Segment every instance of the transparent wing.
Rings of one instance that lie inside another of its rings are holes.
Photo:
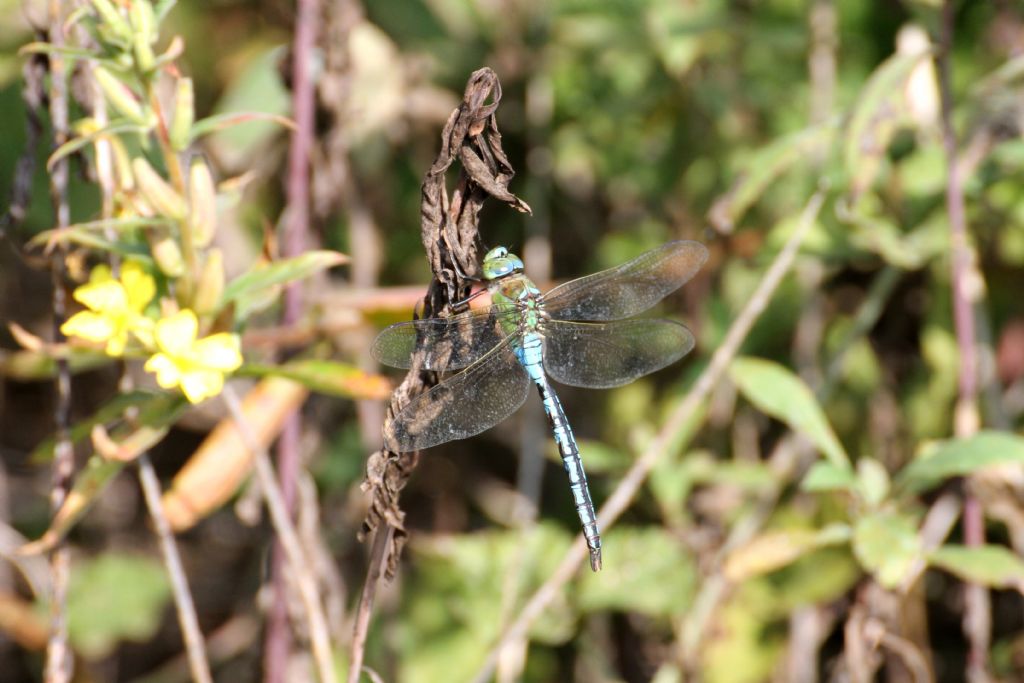
[[[512,338],[508,338],[468,368],[415,398],[385,426],[385,442],[388,449],[398,453],[422,449],[475,435],[502,421],[522,405],[528,394],[530,379],[512,351]]]
[[[544,296],[545,310],[554,318],[565,320],[618,320],[632,316],[648,309],[687,281],[696,273],[707,258],[707,250],[702,244],[692,241],[674,241],[647,252],[622,265],[565,283],[553,289]]]
[[[547,373],[558,382],[573,386],[593,388],[607,388],[624,385],[642,376],[662,368],[681,358],[693,348],[695,342],[692,333],[682,324],[667,320],[640,319],[599,323],[548,321],[544,327],[545,348],[544,363]]]
[[[417,340],[422,338],[427,354],[424,369],[438,371],[462,369],[480,358],[504,338],[496,324],[501,314],[491,309],[475,311],[469,311],[446,318],[432,318],[395,324],[383,330],[376,338],[371,348],[372,356],[383,364],[399,368],[410,368],[412,354],[417,346]]]

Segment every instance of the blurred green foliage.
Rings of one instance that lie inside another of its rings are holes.
[[[419,241],[419,182],[437,152],[440,130],[472,70],[489,64],[505,88],[497,120],[518,176],[510,186],[536,210],[532,218],[494,207],[482,215],[483,241],[518,248],[531,237],[548,241],[557,279],[616,264],[671,238],[699,238],[713,249],[706,271],[664,306],[685,316],[700,340],[692,358],[651,378],[594,397],[568,390],[563,402],[578,434],[598,504],[605,500],[701,371],[794,227],[810,193],[824,185],[828,198],[793,268],[742,347],[742,355],[621,522],[605,534],[606,569],[571,582],[533,627],[522,680],[683,680],[684,672],[712,683],[767,680],[785,669],[794,611],[811,607],[833,620],[830,631],[840,638],[846,610],[868,582],[893,590],[902,610],[938,613],[928,658],[953,681],[964,651],[953,599],[934,588],[954,575],[997,588],[1020,587],[1019,519],[1000,515],[999,504],[1019,509],[1023,371],[996,354],[1006,333],[1024,320],[1024,148],[1020,57],[1024,18],[1014,3],[958,2],[951,58],[953,113],[965,170],[967,216],[976,253],[983,424],[992,429],[966,439],[951,439],[960,358],[951,318],[947,176],[932,63],[925,53],[897,53],[899,31],[910,25],[936,50],[941,16],[934,1],[640,0],[485,3],[471,0],[378,0],[353,30],[348,119],[341,122],[354,185],[383,243],[380,283],[423,284],[429,276]],[[512,496],[517,432],[507,425],[479,438],[429,452],[405,494],[411,543],[395,603],[374,617],[367,663],[390,681],[469,681],[496,638],[561,560],[577,527],[554,458],[547,464],[538,523],[526,526],[473,488]],[[168,19],[187,44],[182,64],[194,81],[198,116],[244,110],[286,114],[288,91],[281,78],[291,10],[276,3],[179,3]],[[252,249],[281,210],[286,137],[273,125],[255,121],[215,135],[202,149],[223,177],[253,173],[237,202],[236,244]],[[362,446],[355,412],[318,409],[311,417],[330,445],[314,465],[322,495],[336,513],[325,530],[353,586],[362,580],[361,556],[353,550]],[[934,497],[986,466],[990,545],[964,547],[957,528],[939,548],[925,547],[919,528]],[[6,142],[0,146],[0,187],[10,186],[24,112],[17,101],[19,59],[0,59]],[[143,572],[124,579],[147,587],[136,622],[110,626],[89,653],[98,657],[120,637],[144,637],[164,605],[154,579]],[[1020,624],[996,611],[992,625],[1000,676],[1019,677]],[[325,243],[353,252],[351,215],[342,207],[319,224]],[[812,460],[779,469],[769,459],[793,430],[812,444]],[[77,177],[71,194],[76,216],[88,220],[96,211],[95,189]],[[24,239],[50,226],[45,201],[35,201],[18,235]],[[830,13],[836,33],[814,36],[809,15],[820,6]],[[918,564],[927,568],[924,592],[899,592]],[[10,51],[30,38],[20,24],[1,38]],[[835,58],[835,71],[814,71],[815,50]],[[835,650],[824,648],[822,669],[843,666]],[[45,172],[36,170],[35,195],[46,197]],[[738,528],[752,530],[737,547],[725,545]],[[87,565],[84,581],[105,582]],[[992,593],[1017,610],[1016,597]],[[713,593],[724,575],[729,589]]]

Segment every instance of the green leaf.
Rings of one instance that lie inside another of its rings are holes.
[[[894,588],[899,585],[914,562],[922,556],[923,548],[914,523],[909,517],[891,512],[879,512],[862,517],[855,526],[853,541],[854,552],[860,564],[873,573],[876,579],[883,587]]]
[[[195,122],[191,128],[190,142],[193,142],[199,138],[240,124],[257,121],[277,123],[282,126],[291,130],[295,130],[295,123],[287,117],[271,113],[257,112],[229,112],[210,116]]]
[[[886,498],[890,489],[890,481],[888,473],[882,464],[873,458],[863,457],[857,461],[857,475],[859,488],[862,498],[869,507],[878,507]]]
[[[847,127],[844,151],[845,166],[850,177],[851,193],[851,203],[855,203],[861,194],[872,185],[881,167],[893,135],[907,121],[904,100],[904,86],[912,71],[929,53],[924,52],[912,54],[894,54],[878,67],[862,90]]]
[[[930,488],[950,477],[967,475],[987,466],[1024,463],[1024,438],[1008,432],[982,431],[970,437],[944,440],[932,445],[899,473],[896,482],[912,493]]]
[[[410,576],[409,600],[404,602],[399,634],[410,656],[403,658],[395,680],[412,683],[432,683],[436,681],[463,680],[460,676],[453,677],[451,672],[471,672],[478,668],[500,632],[502,622],[495,618],[495,596],[502,595],[521,601],[535,590],[555,569],[571,543],[571,537],[563,528],[541,522],[528,531],[490,531],[464,534],[420,535],[411,545],[417,571]],[[555,645],[565,644],[575,633],[575,615],[565,597],[559,595],[530,629],[530,640]]]
[[[243,376],[278,376],[298,382],[313,391],[346,398],[361,399],[386,399],[392,388],[387,378],[378,374],[365,372],[354,366],[340,362],[314,359],[299,359],[281,365],[245,364],[234,373]]]
[[[163,567],[157,562],[144,557],[108,551],[94,559],[77,562],[72,576],[68,597],[69,636],[77,652],[94,659],[108,655],[121,640],[146,641],[154,635],[162,622],[163,611],[170,594],[170,586]]]
[[[579,607],[586,611],[622,610],[656,616],[666,616],[684,611],[692,598],[696,580],[696,570],[693,559],[678,538],[661,528],[647,527],[639,528],[615,527],[601,537],[605,561],[601,573],[585,572],[581,577],[578,596]]]
[[[153,264],[153,259],[148,246],[140,242],[132,242],[116,240],[112,241],[101,235],[95,233],[91,224],[87,223],[82,227],[71,226],[41,233],[33,239],[33,243],[48,243],[52,238],[62,244],[73,243],[100,251],[114,253],[123,256],[128,256],[148,264]],[[161,223],[156,219],[151,219],[145,224],[154,225]]]
[[[307,277],[321,270],[348,262],[348,257],[337,252],[324,250],[306,252],[299,256],[266,264],[261,264],[236,278],[227,284],[221,298],[219,307],[222,308],[232,303],[238,304],[239,316],[244,317],[242,311],[248,310],[245,301],[254,299],[284,284]]]
[[[87,418],[78,422],[71,427],[70,436],[72,443],[76,443],[89,436],[94,426],[108,424],[123,417],[127,409],[134,408],[138,411],[137,420],[143,423],[153,423],[160,416],[175,416],[184,404],[180,396],[160,391],[135,390],[128,393],[117,395],[93,414]],[[52,459],[54,450],[55,438],[50,437],[37,446],[30,456],[29,461],[35,464],[42,464]]]
[[[801,488],[806,491],[831,491],[836,490],[851,491],[857,486],[858,482],[853,469],[848,466],[837,465],[829,461],[818,461],[813,464],[801,482]]]
[[[135,407],[135,416],[114,426],[106,435],[105,446],[116,459],[97,454],[91,456],[84,467],[76,476],[72,490],[54,516],[49,527],[39,539],[27,545],[22,552],[33,553],[49,550],[71,530],[104,491],[109,483],[129,461],[161,440],[172,425],[189,406],[183,396],[162,392],[134,392],[126,396],[116,398],[105,406],[95,415],[72,428],[72,440],[80,440],[97,426],[109,423],[119,418],[128,407]],[[53,455],[53,440],[37,448],[33,458],[44,459]]]
[[[819,530],[807,529],[789,529],[764,532],[730,553],[724,567],[724,574],[732,581],[737,582],[777,570],[792,563],[808,553],[823,547],[848,543],[851,536],[851,528],[844,524],[833,524]]]
[[[127,463],[120,461],[110,461],[94,454],[76,476],[72,489],[53,518],[49,527],[40,538],[22,547],[19,552],[27,555],[45,552],[53,548],[84,515],[114,477],[118,475]]]
[[[57,374],[57,362],[52,354],[42,350],[26,349],[15,351],[0,350],[0,376],[24,382],[53,380]],[[111,363],[114,359],[101,352],[87,349],[71,348],[66,355],[71,373],[75,374]]]
[[[51,242],[75,241],[74,233],[104,232],[108,230],[118,233],[127,232],[137,229],[156,226],[170,226],[174,224],[174,220],[160,216],[152,217],[133,216],[127,217],[94,220],[74,224],[60,228],[56,228],[38,233],[28,243],[33,246],[42,246]]]
[[[971,546],[947,544],[930,553],[928,559],[930,565],[950,572],[968,582],[996,588],[1019,588],[1024,582],[1024,560],[1009,549],[1002,546],[993,545]]]
[[[54,165],[59,161],[64,158],[104,137],[124,133],[140,133],[149,131],[148,127],[126,119],[120,119],[113,121],[103,128],[82,136],[76,137],[58,147],[51,155],[47,161],[47,170],[52,171]]]
[[[840,467],[849,467],[849,460],[846,453],[808,387],[793,373],[779,364],[762,359],[741,357],[734,360],[730,368],[730,377],[747,399],[765,413],[786,423],[791,429],[808,437],[832,463]]]
[[[716,200],[709,212],[709,220],[720,230],[729,232],[748,210],[777,178],[793,166],[805,161],[811,153],[829,146],[836,132],[836,125],[828,124],[810,128],[783,138],[758,151],[745,161],[738,176],[727,192]]]

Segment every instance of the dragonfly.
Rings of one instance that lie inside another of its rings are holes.
[[[580,451],[562,405],[550,381],[586,389],[622,386],[679,360],[695,346],[694,335],[681,323],[666,319],[630,318],[647,310],[691,279],[707,259],[707,249],[699,242],[682,240],[667,243],[619,266],[561,284],[543,295],[525,274],[522,260],[502,245],[488,251],[480,268],[487,290],[490,294],[492,305],[447,316],[398,323],[383,330],[373,343],[371,354],[383,364],[409,369],[416,361],[421,369],[452,374],[408,403],[384,425],[384,446],[393,452],[415,451],[475,435],[503,421],[525,403],[532,383],[538,389],[570,486],[573,501],[587,543],[592,571],[599,571],[602,564],[601,538]],[[455,308],[467,308],[468,299]]]

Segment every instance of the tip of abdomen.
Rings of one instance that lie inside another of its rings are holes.
[[[595,549],[591,547],[590,552],[590,565],[593,572],[599,572],[602,567],[602,554],[600,548]]]

